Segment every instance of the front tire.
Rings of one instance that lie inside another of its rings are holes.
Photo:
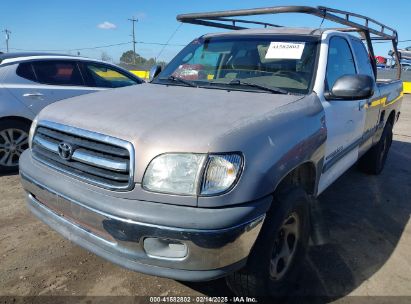
[[[274,199],[272,207],[267,214],[262,230],[250,255],[247,264],[245,268],[228,276],[226,279],[228,285],[235,294],[241,296],[284,296],[293,286],[299,277],[301,263],[304,259],[308,244],[310,231],[309,212],[309,201],[304,190],[298,187],[292,187],[291,189],[279,195]]]
[[[16,172],[18,169],[19,158],[23,151],[28,148],[28,140],[30,125],[29,123],[26,123],[19,120],[12,119],[8,119],[0,122],[0,174]]]
[[[393,136],[392,128],[393,128],[391,123],[387,122],[385,126],[379,142],[363,155],[359,161],[358,165],[361,171],[369,174],[378,175],[381,173],[384,168],[390,147],[391,147]]]

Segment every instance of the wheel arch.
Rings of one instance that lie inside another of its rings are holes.
[[[308,161],[298,165],[292,169],[284,176],[280,179],[275,188],[274,194],[275,193],[289,187],[290,185],[294,185],[301,186],[305,190],[308,195],[314,195],[316,187],[317,177],[317,170],[315,165],[312,161]]]
[[[32,120],[25,117],[19,116],[5,116],[0,118],[0,122],[8,121],[12,121],[12,120],[17,121],[24,122],[22,123],[26,123],[31,126]]]
[[[394,126],[396,114],[395,113],[395,109],[393,109],[390,113],[387,119],[387,122],[390,122],[392,126]]]

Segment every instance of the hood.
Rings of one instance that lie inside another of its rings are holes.
[[[248,125],[272,115],[280,107],[293,102],[302,98],[302,96],[276,94],[255,92],[233,91],[152,84],[144,84],[116,89],[84,95],[57,102],[45,108],[39,115],[39,120],[47,120],[108,135],[129,141],[134,145],[136,152],[136,157],[150,158],[156,155],[167,152],[224,152],[224,147],[213,147],[217,139],[221,142],[221,138]]]

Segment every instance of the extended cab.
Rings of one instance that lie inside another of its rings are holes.
[[[402,81],[377,81],[373,54],[355,34],[333,29],[305,29],[268,26],[262,29],[243,29],[226,22],[228,17],[250,14],[288,12],[286,7],[223,12],[179,16],[180,21],[232,28],[231,32],[205,35],[191,42],[157,75],[159,69],[155,69],[152,83],[82,96],[48,106],[37,117],[30,131],[30,148],[20,158],[20,173],[30,210],[40,219],[67,238],[102,257],[135,271],[187,281],[202,281],[227,276],[229,285],[237,294],[278,294],[287,291],[288,283],[296,279],[310,235],[310,203],[332,183],[356,162],[366,173],[379,174],[383,168],[392,140],[392,129],[399,116],[402,97]],[[333,21],[341,13],[327,8],[289,7],[288,11],[314,14]],[[357,25],[368,42],[370,32],[395,42],[396,32],[391,35]],[[344,13],[341,23],[354,27]]]

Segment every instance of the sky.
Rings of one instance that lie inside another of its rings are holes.
[[[282,5],[307,5],[314,6],[321,5],[350,11],[368,16],[396,29],[399,34],[399,40],[410,40],[399,44],[399,47],[411,46],[411,23],[410,16],[411,0],[397,0],[392,7],[389,1],[376,0],[372,1],[360,0],[297,1],[257,0],[252,1],[236,0],[209,0],[205,1],[185,0],[169,1],[165,0],[149,1],[127,0],[116,1],[110,0],[72,0],[68,1],[54,0],[1,0],[5,2],[0,11],[0,31],[7,29],[11,31],[9,42],[10,51],[53,51],[61,53],[77,54],[79,51],[82,56],[100,59],[103,51],[117,63],[122,53],[132,48],[132,25],[128,19],[134,16],[139,21],[135,24],[136,52],[146,58],[168,61],[173,58],[182,47],[197,37],[206,33],[222,31],[221,29],[179,23],[176,19],[176,14],[196,12],[264,7]],[[290,26],[319,27],[321,22],[320,18],[292,14],[259,17],[259,20]],[[375,55],[387,56],[390,44],[375,44]],[[0,51],[6,51],[5,32],[0,34]],[[333,26],[333,24],[325,21],[322,27]],[[169,41],[169,45],[165,47],[153,43],[164,44]]]

